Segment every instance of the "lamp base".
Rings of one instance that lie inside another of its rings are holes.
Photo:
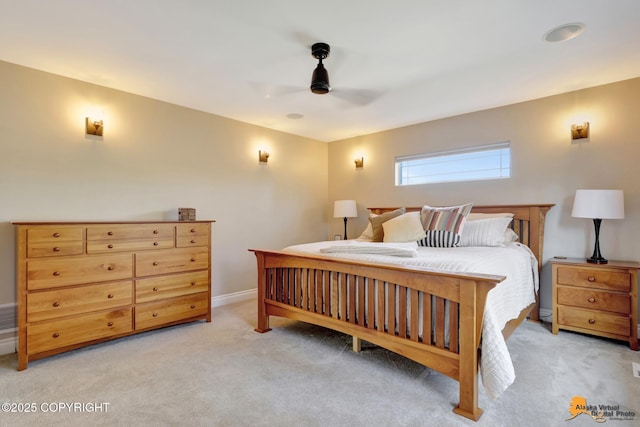
[[[608,260],[601,257],[597,258],[591,257],[592,258],[587,258],[586,261],[587,263],[600,264],[607,264],[608,262]]]

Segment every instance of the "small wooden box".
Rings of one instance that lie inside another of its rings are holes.
[[[181,221],[195,221],[196,219],[196,209],[192,208],[179,208],[178,210],[179,218],[177,218]]]

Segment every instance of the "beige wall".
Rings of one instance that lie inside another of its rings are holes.
[[[640,174],[640,133],[633,131],[640,117],[640,78],[626,81],[532,101],[420,124],[329,144],[329,200],[357,199],[360,217],[350,221],[350,237],[356,236],[366,226],[366,206],[419,206],[423,204],[444,205],[472,201],[476,204],[524,203],[553,203],[557,205],[548,213],[545,237],[545,262],[554,255],[576,257],[591,256],[594,240],[593,224],[591,220],[570,217],[575,190],[582,188],[616,188],[625,190],[625,220],[604,220],[601,231],[601,250],[605,258],[640,261]],[[512,178],[501,180],[394,187],[394,157],[491,143],[511,140],[512,154]],[[590,142],[571,144],[570,123],[588,121],[592,125]],[[542,276],[542,308],[551,309],[550,268],[546,264]],[[364,169],[356,170],[353,161],[355,152],[363,152],[365,159]],[[329,234],[341,232],[342,222],[334,219]]]
[[[197,219],[214,219],[213,236],[213,294],[218,296],[256,288],[255,258],[247,248],[279,248],[289,244],[323,239],[327,234],[327,144],[238,122],[217,116],[33,70],[0,61],[0,255],[0,304],[14,303],[15,299],[14,238],[11,220],[147,220],[177,219],[177,207],[197,208]],[[105,130],[103,139],[84,135],[84,116],[94,106],[104,111]],[[259,165],[257,151],[263,145],[272,153],[267,165]]]

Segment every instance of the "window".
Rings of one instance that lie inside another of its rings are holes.
[[[511,158],[510,142],[503,142],[489,145],[410,156],[404,156],[395,158],[396,176],[396,186],[458,181],[466,181],[505,178],[509,178],[511,174],[510,162]]]

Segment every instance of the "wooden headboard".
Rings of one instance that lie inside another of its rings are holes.
[[[519,237],[519,241],[528,246],[538,259],[539,269],[541,268],[543,259],[542,257],[543,251],[545,215],[554,204],[528,204],[524,205],[502,205],[472,206],[472,212],[481,213],[514,213],[514,220],[511,226]],[[379,214],[397,209],[398,208],[368,208],[372,213]],[[407,207],[405,211],[420,211],[422,206],[418,207]]]

